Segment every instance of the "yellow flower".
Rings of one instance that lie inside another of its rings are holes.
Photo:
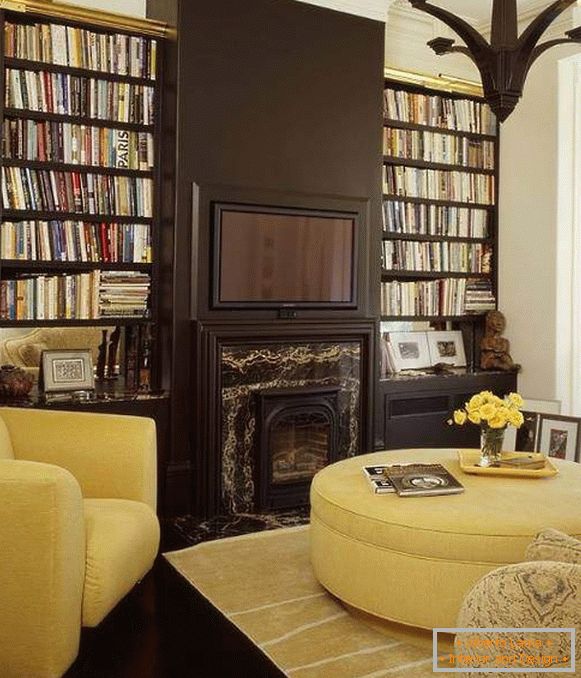
[[[480,408],[484,403],[482,396],[479,394],[472,396],[470,400],[467,404],[466,406],[468,410],[476,410]]]
[[[490,420],[496,414],[497,408],[491,403],[488,402],[482,406],[479,410],[479,415],[482,419],[486,420]]]
[[[488,422],[489,428],[497,429],[504,428],[507,424],[507,418],[500,412],[495,414],[495,416],[491,418]]]
[[[522,408],[524,404],[523,398],[522,398],[520,394],[516,393],[509,393],[508,396],[508,400],[511,405],[516,408]]]
[[[463,425],[466,421],[467,416],[465,411],[460,409],[455,411],[453,416],[454,418],[454,422],[459,425]]]
[[[483,391],[478,395],[481,397],[484,404],[492,402],[495,397],[493,393],[490,391]]]
[[[472,423],[478,425],[482,424],[481,423],[481,418],[480,414],[478,410],[475,410],[468,413],[468,420]]]
[[[516,428],[520,428],[524,422],[524,416],[520,411],[516,410],[511,410],[509,413],[508,420],[510,424]]]

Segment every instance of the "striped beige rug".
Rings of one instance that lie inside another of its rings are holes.
[[[165,554],[168,562],[248,637],[287,675],[293,678],[378,678],[385,676],[396,678],[421,678],[433,676],[430,647],[420,647],[376,629],[350,613],[318,584],[312,572],[309,560],[309,527],[298,527],[251,534],[239,537],[208,542],[182,550]]]

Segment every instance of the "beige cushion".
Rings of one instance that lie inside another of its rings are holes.
[[[13,447],[10,435],[4,420],[0,416],[0,459],[14,459]]]
[[[87,548],[85,582],[82,607],[82,626],[97,626],[110,611],[152,567],[159,547],[159,523],[153,510],[144,503],[120,499],[85,499],[84,504]]]
[[[530,561],[553,561],[576,564],[581,564],[581,541],[555,529],[549,528],[540,532],[535,539],[528,547],[526,551],[525,560]]]

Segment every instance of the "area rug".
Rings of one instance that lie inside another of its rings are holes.
[[[415,646],[399,638],[386,635],[350,613],[315,580],[309,560],[309,528],[304,526],[252,534],[208,542],[164,555],[169,563],[216,608],[235,625],[285,674],[294,678],[379,678],[386,675],[395,678],[426,678],[433,676],[430,649]]]

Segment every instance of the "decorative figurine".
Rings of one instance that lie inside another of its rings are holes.
[[[481,368],[485,370],[520,371],[520,365],[514,363],[510,354],[510,344],[508,340],[502,336],[506,326],[505,316],[500,311],[494,310],[487,313],[486,318],[486,327],[485,334],[481,341]]]
[[[116,379],[117,377],[116,367],[118,347],[121,333],[121,327],[117,326],[115,330],[110,335],[108,351],[107,372],[107,379]]]
[[[31,374],[20,368],[13,365],[3,365],[0,369],[0,398],[11,399],[25,398],[31,390],[34,382],[34,378]]]
[[[102,330],[102,340],[100,346],[99,344],[98,353],[96,371],[96,377],[98,381],[103,381],[105,377],[105,373],[107,353],[107,344],[108,330]]]

